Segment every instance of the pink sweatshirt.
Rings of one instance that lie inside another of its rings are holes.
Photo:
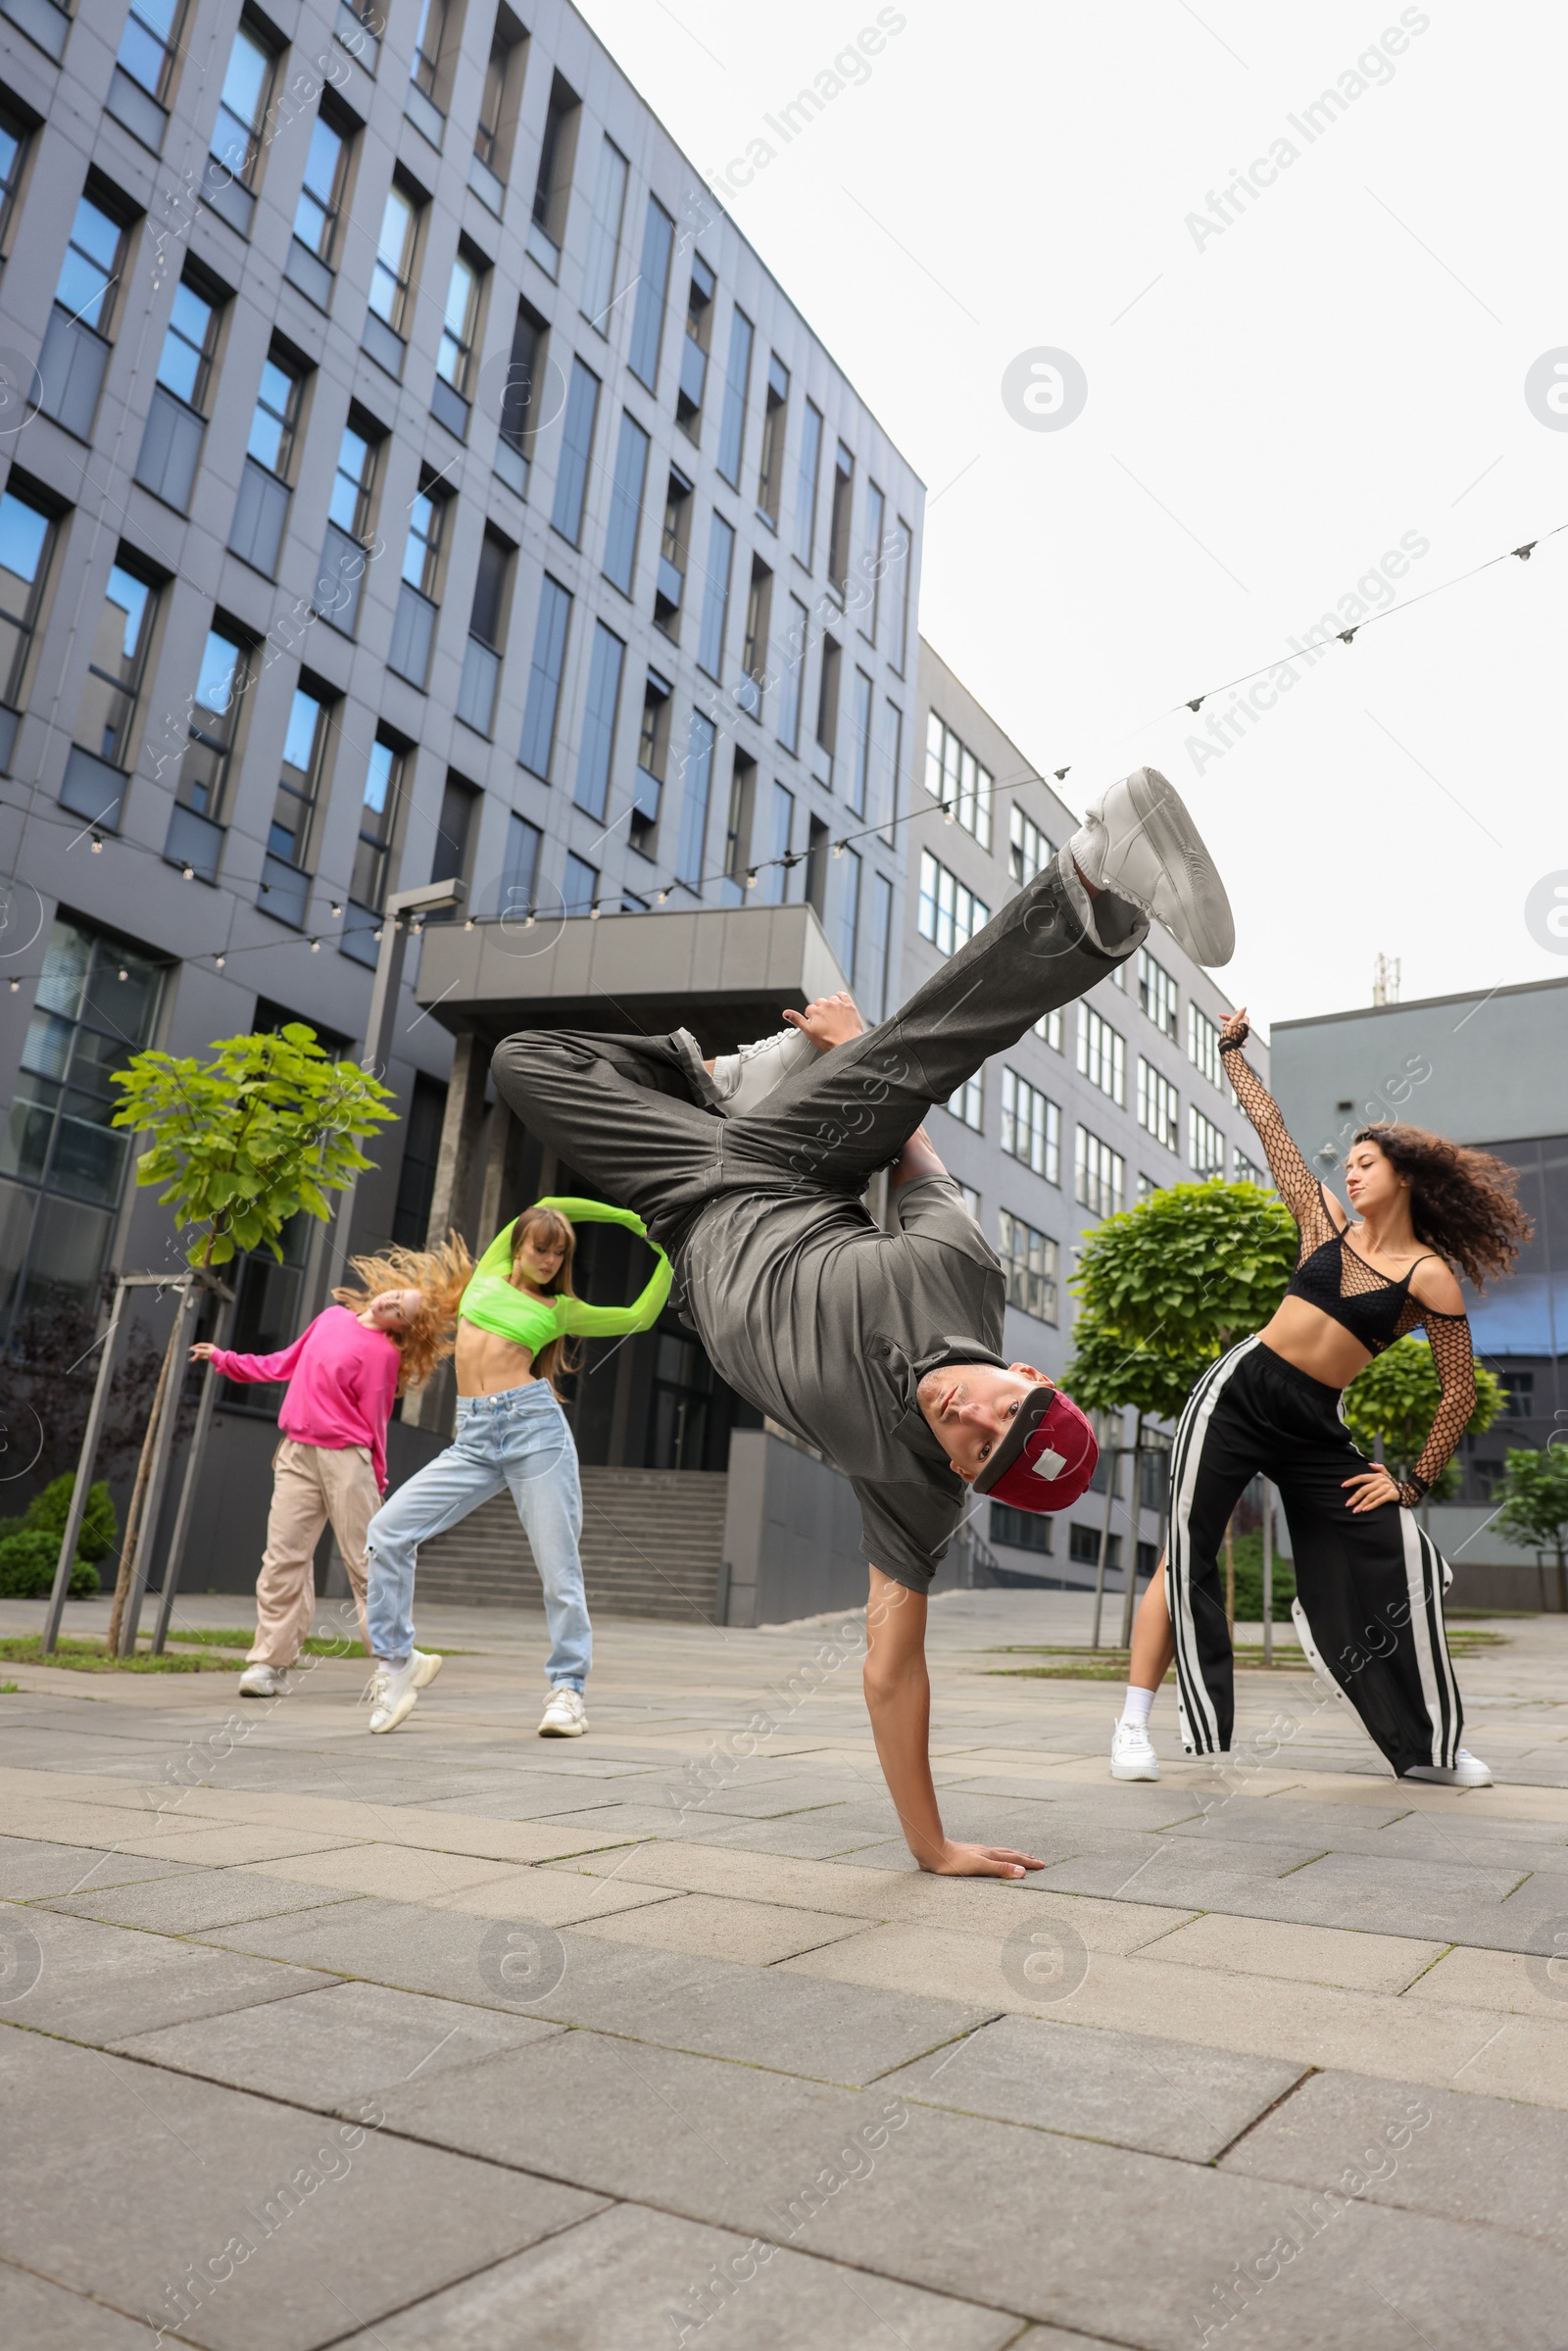
[[[336,1450],[364,1445],[369,1451],[379,1491],[386,1492],[385,1431],[393,1408],[401,1366],[401,1351],[389,1335],[368,1328],[349,1307],[334,1304],[318,1315],[290,1347],[271,1354],[245,1354],[217,1347],[211,1359],[217,1374],[244,1383],[289,1382],[278,1419],[284,1435],[300,1443]]]

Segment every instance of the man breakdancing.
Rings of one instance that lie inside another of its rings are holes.
[[[1049,1011],[1081,996],[1135,952],[1155,918],[1203,965],[1228,961],[1235,938],[1226,894],[1181,800],[1164,778],[1147,767],[1109,788],[1057,857],[888,1020],[864,1032],[848,999],[830,999],[790,1019],[818,1053],[760,1094],[779,1059],[763,1053],[711,1073],[687,1031],[653,1038],[524,1031],[503,1042],[492,1061],[497,1088],[510,1108],[564,1162],[641,1216],[675,1267],[675,1299],[722,1376],[753,1404],[826,1455],[849,1477],[861,1508],[870,1578],[864,1686],[880,1761],[909,1847],[922,1870],[1015,1878],[1043,1864],[1021,1851],[955,1842],[944,1833],[928,1762],[929,1682],[924,1656],[925,1595],[972,1488],[1028,1510],[1064,1508],[1089,1484],[1096,1448],[1081,1415],[1033,1365],[1003,1360],[1004,1277],[920,1124],[925,1114]],[[871,1176],[890,1166],[898,1232],[883,1233],[859,1200]]]

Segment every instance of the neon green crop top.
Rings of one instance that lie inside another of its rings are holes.
[[[514,1219],[487,1248],[460,1302],[459,1317],[538,1353],[551,1342],[565,1335],[606,1336],[646,1330],[654,1324],[669,1294],[673,1271],[663,1250],[650,1242],[659,1261],[649,1282],[636,1301],[623,1307],[598,1307],[576,1298],[541,1298],[518,1290],[509,1279],[513,1259],[512,1239],[517,1219]],[[646,1240],[645,1223],[633,1213],[599,1201],[552,1197],[534,1204],[557,1212],[573,1225],[594,1222],[617,1223]]]

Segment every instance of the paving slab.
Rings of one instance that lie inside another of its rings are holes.
[[[9,2132],[0,2155],[0,2251],[76,2294],[89,2294],[139,2317],[215,2351],[311,2351],[593,2213],[597,2201],[579,2190],[410,2143],[376,2127],[340,2123],[159,2069],[6,2028],[0,2034],[0,2082],[8,2111],[27,2114],[27,2130]],[[82,2227],[82,2149],[92,2150],[92,2225]]]
[[[1446,1946],[1436,1941],[1243,1917],[1212,1912],[1138,1945],[1142,1957],[1164,1964],[1204,1967],[1374,1992],[1399,1993],[1439,1958]]]
[[[0,1944],[10,1957],[0,2018],[32,2031],[98,2044],[172,2022],[279,1999],[325,1984],[329,1975],[239,1952],[229,1952],[39,1908],[0,1905]]]
[[[955,2298],[933,2295],[878,2277],[661,2214],[622,2205],[348,2340],[341,2351],[588,2351],[589,2346],[613,2346],[613,2351],[662,2351],[711,2326],[714,2347],[744,2344],[752,2351],[796,2351],[808,2344],[848,2351],[999,2351],[1017,2333],[1012,2318]]]
[[[581,1919],[581,1932],[614,1941],[719,1958],[761,1967],[868,1930],[865,1919],[701,1893],[689,1893],[641,1907],[607,1920]]]
[[[121,2053],[217,2082],[357,2118],[370,2096],[489,2060],[499,2053],[563,2032],[547,2021],[361,1983],[343,1983],[291,1999],[134,2035],[115,2044]]]
[[[883,2077],[882,2085],[914,2101],[1197,2162],[1211,2162],[1303,2079],[1303,2068],[1186,2044],[1012,2015],[998,2020],[938,2054]]]
[[[208,1869],[143,1884],[62,1896],[37,1906],[60,1912],[171,1935],[199,1935],[205,1930],[258,1918],[329,1905],[334,1897],[330,1887],[245,1869]]]
[[[1314,2075],[1274,2112],[1265,2115],[1222,2160],[1223,2170],[1313,2187],[1352,2173],[1366,2200],[1455,2221],[1476,2221],[1568,2248],[1568,2209],[1563,2196],[1568,2168],[1568,2116],[1513,2102],[1408,2083],[1373,2082],[1340,2073]]]
[[[0,2260],[0,2341],[20,2351],[148,2351],[147,2325]]]
[[[105,1887],[156,1881],[189,1873],[190,1866],[176,1861],[156,1861],[96,1846],[81,1846],[0,1837],[0,1900],[45,1900],[69,1894],[83,1886]]]

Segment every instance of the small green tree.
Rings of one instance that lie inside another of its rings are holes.
[[[1074,1356],[1062,1383],[1082,1407],[1105,1412],[1134,1407],[1142,1417],[1178,1418],[1199,1376],[1226,1347],[1264,1325],[1282,1298],[1299,1246],[1296,1223],[1279,1199],[1250,1184],[1208,1183],[1172,1185],[1086,1233],[1071,1285],[1083,1303],[1074,1334]],[[1227,1592],[1232,1590],[1234,1569],[1227,1542]]]
[[[1345,1393],[1345,1418],[1355,1444],[1371,1457],[1379,1452],[1396,1478],[1408,1476],[1424,1446],[1442,1396],[1442,1382],[1428,1343],[1412,1334],[1396,1342],[1359,1372]],[[1507,1400],[1501,1383],[1481,1361],[1475,1360],[1476,1406],[1466,1425],[1467,1433],[1479,1435],[1492,1426]],[[1450,1460],[1432,1490],[1432,1498],[1441,1499],[1458,1489],[1461,1473],[1457,1459]]]
[[[1505,1541],[1521,1548],[1554,1552],[1558,1575],[1558,1605],[1568,1612],[1568,1450],[1551,1445],[1543,1450],[1510,1447],[1506,1453],[1502,1506],[1494,1522]]]
[[[356,1063],[332,1060],[306,1023],[288,1023],[280,1032],[240,1035],[216,1043],[210,1062],[145,1050],[112,1077],[122,1096],[112,1123],[152,1137],[135,1169],[139,1187],[161,1186],[160,1202],[172,1208],[187,1263],[205,1273],[231,1260],[237,1252],[265,1246],[281,1261],[280,1234],[285,1223],[300,1210],[324,1222],[332,1212],[328,1195],[369,1164],[358,1143],[396,1117],[391,1091]],[[140,1516],[161,1409],[171,1383],[177,1392],[182,1372],[173,1359],[183,1332],[183,1316],[176,1316],[144,1437],[117,1580],[108,1640],[111,1654],[117,1649],[138,1543],[152,1535]]]

